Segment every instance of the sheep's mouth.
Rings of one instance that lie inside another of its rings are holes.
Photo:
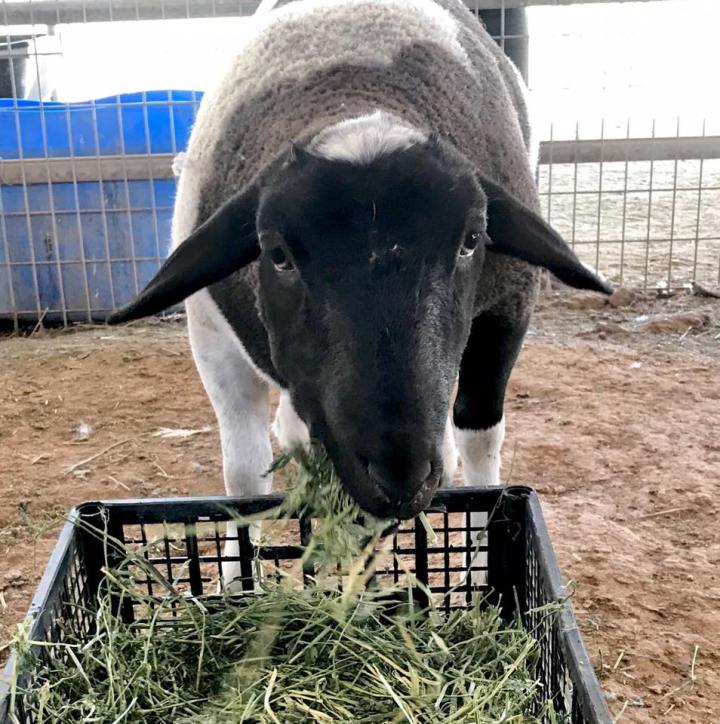
[[[407,520],[415,517],[429,506],[435,493],[440,486],[443,470],[442,460],[438,457],[431,461],[431,473],[408,499],[397,498],[393,500],[369,473],[367,461],[350,451],[349,447],[338,443],[327,425],[317,418],[311,426],[311,438],[323,445],[334,465],[342,485],[363,511],[381,519]]]
[[[364,511],[378,518],[406,520],[413,518],[428,507],[440,483],[442,475],[442,464],[433,464],[431,474],[413,494],[410,498],[392,500],[368,472],[366,462],[360,457],[353,455],[341,455],[335,462],[342,484],[351,496]]]
[[[401,503],[397,512],[397,517],[403,520],[413,518],[425,510],[430,504],[435,493],[439,486],[441,478],[441,471],[438,472],[434,469],[431,475],[409,501]]]

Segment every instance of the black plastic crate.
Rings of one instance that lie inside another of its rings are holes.
[[[515,486],[506,488],[460,488],[443,490],[437,495],[427,515],[436,537],[429,540],[426,528],[417,521],[406,521],[394,535],[394,550],[420,580],[426,583],[444,610],[466,607],[478,588],[511,619],[519,609],[526,627],[540,639],[541,649],[537,672],[545,698],[551,698],[563,721],[581,724],[610,724],[611,719],[580,634],[562,580],[536,494],[530,488]],[[256,552],[270,569],[299,558],[311,524],[307,519],[287,522],[280,541],[266,544],[255,552],[247,528],[239,528],[237,536],[227,537],[224,525],[234,511],[244,516],[276,506],[282,500],[278,495],[248,499],[212,498],[157,499],[90,502],[72,510],[27,615],[31,616],[30,640],[57,640],[69,629],[86,636],[91,629],[93,605],[107,558],[102,541],[89,528],[105,528],[110,536],[147,551],[148,541],[157,542],[144,554],[149,563],[192,595],[215,595],[223,561],[240,561],[243,590],[253,589],[252,564]],[[11,657],[0,685],[0,723],[11,722],[8,687],[14,662]],[[562,612],[555,618],[532,610],[551,602],[563,602]],[[473,580],[461,585],[467,551],[479,551],[472,562]],[[378,582],[397,580],[403,573],[394,565],[377,573]],[[118,613],[128,622],[141,615],[128,600]],[[227,540],[238,541],[239,557],[225,558],[222,547]],[[20,701],[15,702],[16,721],[33,722]],[[153,596],[153,580],[143,579],[134,583]],[[48,649],[39,647],[36,652],[41,662],[48,654]],[[483,532],[479,550],[473,541]]]

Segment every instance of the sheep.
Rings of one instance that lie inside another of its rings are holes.
[[[280,401],[272,430],[287,449],[316,440],[324,444],[347,490],[366,511],[381,516],[412,517],[427,505],[438,486],[453,481],[460,453],[464,484],[499,484],[505,387],[527,330],[542,266],[568,285],[609,294],[608,284],[582,265],[559,235],[541,218],[533,171],[536,158],[521,78],[461,0],[297,0],[263,17],[215,88],[202,101],[179,182],[172,232],[174,251],[139,298],[110,318],[113,324],[154,314],[185,299],[192,354],[219,423],[227,494],[260,495],[270,489],[269,389],[280,388]],[[449,416],[450,399],[456,382],[458,391]]]

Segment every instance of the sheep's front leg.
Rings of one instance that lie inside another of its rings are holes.
[[[272,462],[272,451],[269,434],[270,401],[268,385],[249,360],[239,340],[219,311],[206,290],[195,295],[187,302],[188,328],[194,360],[218,421],[222,449],[225,489],[228,496],[251,496],[269,493],[271,486],[271,476],[268,472]],[[223,584],[227,585],[240,575],[239,561],[228,561],[222,565]],[[233,558],[239,556],[238,540],[227,540],[223,556]],[[237,538],[237,528],[233,522],[227,525],[227,538]],[[251,537],[257,538],[259,531],[251,529]]]
[[[500,485],[501,451],[505,435],[504,406],[505,393],[510,374],[518,356],[528,323],[487,314],[473,320],[471,332],[461,363],[457,395],[453,411],[454,431],[463,470],[463,484],[468,485]],[[471,514],[471,526],[483,528],[487,525],[487,513]],[[474,558],[473,565],[487,566],[487,557],[484,553]],[[480,585],[486,582],[486,576],[473,573],[472,582]]]

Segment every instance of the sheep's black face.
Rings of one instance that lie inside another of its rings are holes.
[[[289,386],[297,411],[310,426],[312,434],[325,445],[347,489],[363,508],[377,515],[413,516],[428,503],[442,476],[441,448],[451,392],[469,332],[477,284],[484,256],[485,198],[470,169],[432,141],[384,156],[365,166],[321,159],[302,152],[281,170],[261,196],[258,222],[261,247],[260,308],[269,334],[273,363]]]

